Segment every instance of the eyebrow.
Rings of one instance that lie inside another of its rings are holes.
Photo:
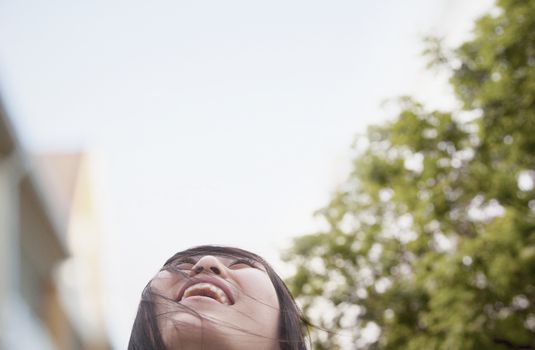
[[[241,260],[245,260],[252,263],[254,267],[259,269],[267,273],[267,270],[263,264],[255,259],[247,257],[242,257],[226,255],[213,255],[219,259],[224,259],[223,263],[227,266],[231,265],[237,261]],[[179,262],[180,263],[187,263],[196,264],[204,255],[193,255],[182,257],[178,257],[169,263],[171,264]]]

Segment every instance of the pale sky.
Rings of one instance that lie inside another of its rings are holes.
[[[446,106],[452,102],[443,77],[424,72],[421,39],[426,34],[444,35],[452,45],[467,37],[473,19],[491,6],[491,0],[269,1],[140,1],[1,0],[0,5],[0,85],[2,97],[24,145],[33,152],[87,149],[98,154],[100,204],[104,236],[103,259],[109,329],[117,349],[125,348],[141,289],[163,262],[176,251],[206,243],[241,246],[263,255],[284,273],[287,269],[278,261],[279,251],[296,235],[313,232],[321,225],[312,218],[313,212],[327,204],[330,195],[349,172],[350,146],[356,134],[370,124],[392,116],[380,108],[382,100],[404,94],[415,94],[431,105]]]

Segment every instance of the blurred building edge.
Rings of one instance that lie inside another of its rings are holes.
[[[59,288],[60,299],[73,326],[81,337],[82,343],[80,348],[86,350],[102,350],[110,348],[104,320],[103,282],[101,260],[101,239],[98,212],[95,201],[92,171],[94,163],[91,155],[80,153],[69,154],[54,154],[42,155],[34,158],[34,164],[44,184],[52,205],[57,211],[61,223],[65,223],[65,229],[70,256],[62,262],[56,272],[56,281]]]
[[[91,182],[89,158],[83,155],[57,155],[30,157],[23,150],[0,100],[0,349],[46,350],[50,349],[69,350],[73,349],[96,350],[112,348],[105,331],[102,296],[100,290],[99,234],[91,191]]]

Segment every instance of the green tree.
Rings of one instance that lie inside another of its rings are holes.
[[[295,265],[295,273],[288,281],[309,318],[319,326],[336,333],[311,329],[315,349],[337,349],[342,347],[362,349],[535,349],[535,0],[503,0],[497,2],[497,10],[475,22],[474,38],[449,53],[432,47],[434,61],[449,67],[452,86],[463,107],[452,111],[431,111],[409,98],[401,98],[401,111],[395,120],[383,125],[370,127],[365,136],[358,139],[352,171],[327,206],[317,213],[329,223],[327,230],[297,238],[282,258]]]

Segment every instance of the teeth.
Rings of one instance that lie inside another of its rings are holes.
[[[192,296],[199,295],[204,295],[198,292],[203,291],[210,290],[215,297],[215,299],[221,303],[226,305],[230,305],[229,301],[224,291],[218,287],[212,284],[208,283],[198,283],[187,288],[185,291],[182,299]]]

